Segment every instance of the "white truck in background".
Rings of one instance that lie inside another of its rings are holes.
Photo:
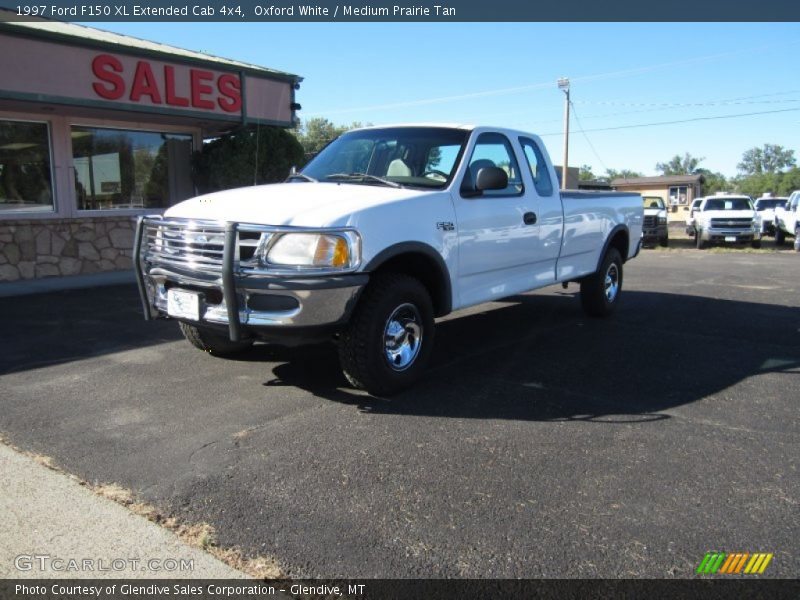
[[[783,245],[787,236],[794,237],[794,249],[800,252],[800,190],[796,190],[790,195],[785,208],[779,207],[775,208],[775,244],[779,246]]]
[[[698,209],[694,209],[694,223],[696,247],[701,250],[710,244],[739,244],[746,243],[755,248],[761,248],[761,229],[760,218],[754,208],[750,197],[724,194],[704,197]]]
[[[765,193],[754,201],[754,209],[758,212],[760,219],[762,236],[775,236],[776,232],[775,221],[775,213],[776,209],[785,207],[789,198],[781,197],[776,197],[769,193]]]
[[[145,318],[168,317],[177,320],[189,343],[214,355],[243,351],[257,341],[297,344],[326,337],[337,339],[342,369],[352,385],[380,395],[395,393],[418,380],[432,352],[435,318],[471,306],[555,284],[579,283],[582,306],[590,316],[609,316],[619,303],[625,262],[639,254],[644,211],[640,194],[595,192],[559,192],[556,174],[541,139],[526,132],[489,127],[422,125],[366,128],[347,132],[323,149],[301,172],[293,173],[285,183],[223,191],[184,201],[158,216],[139,219],[133,256]]]

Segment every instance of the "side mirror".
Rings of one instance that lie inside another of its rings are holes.
[[[485,167],[478,170],[476,178],[476,189],[480,191],[489,190],[500,190],[505,189],[508,185],[508,175],[504,170],[498,167]]]

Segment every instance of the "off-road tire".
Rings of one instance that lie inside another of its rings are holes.
[[[419,379],[424,370],[432,349],[435,323],[432,301],[426,287],[416,278],[403,274],[386,272],[375,274],[362,294],[346,328],[341,332],[339,343],[340,364],[346,378],[353,386],[378,396],[392,395],[410,386]],[[409,303],[418,311],[421,330],[420,345],[415,357],[404,370],[395,370],[390,364],[387,356],[385,336],[388,322],[398,308]]]
[[[250,348],[253,344],[253,340],[244,340],[236,342],[232,341],[225,335],[207,328],[199,327],[183,322],[179,322],[179,326],[181,331],[189,343],[200,350],[207,352],[215,356],[229,356],[238,354]]]
[[[623,273],[622,260],[619,251],[615,248],[609,248],[606,253],[597,272],[592,275],[581,280],[580,289],[580,296],[583,309],[590,317],[606,317],[612,314],[619,302],[620,295],[622,291]],[[612,265],[616,268],[617,280],[617,289],[612,299],[607,294],[607,279],[610,275]]]

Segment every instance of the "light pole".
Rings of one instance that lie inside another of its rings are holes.
[[[569,122],[570,100],[570,86],[568,78],[559,78],[557,81],[558,88],[565,93],[564,118],[564,147],[562,167],[562,173],[561,190],[567,189],[568,162],[569,146]]]

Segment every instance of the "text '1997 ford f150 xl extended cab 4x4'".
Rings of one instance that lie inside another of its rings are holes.
[[[328,145],[302,170],[283,183],[236,189],[196,197],[169,208],[163,216],[140,218],[136,232],[134,259],[146,319],[165,316],[176,319],[191,344],[212,354],[238,353],[257,340],[290,344],[336,337],[342,369],[352,385],[381,396],[397,392],[418,380],[432,351],[435,319],[456,310],[558,283],[578,282],[584,311],[593,316],[608,316],[618,304],[623,282],[623,264],[639,252],[644,217],[640,194],[593,192],[559,193],[557,176],[539,137],[518,131],[483,127],[419,125],[351,130]]]

